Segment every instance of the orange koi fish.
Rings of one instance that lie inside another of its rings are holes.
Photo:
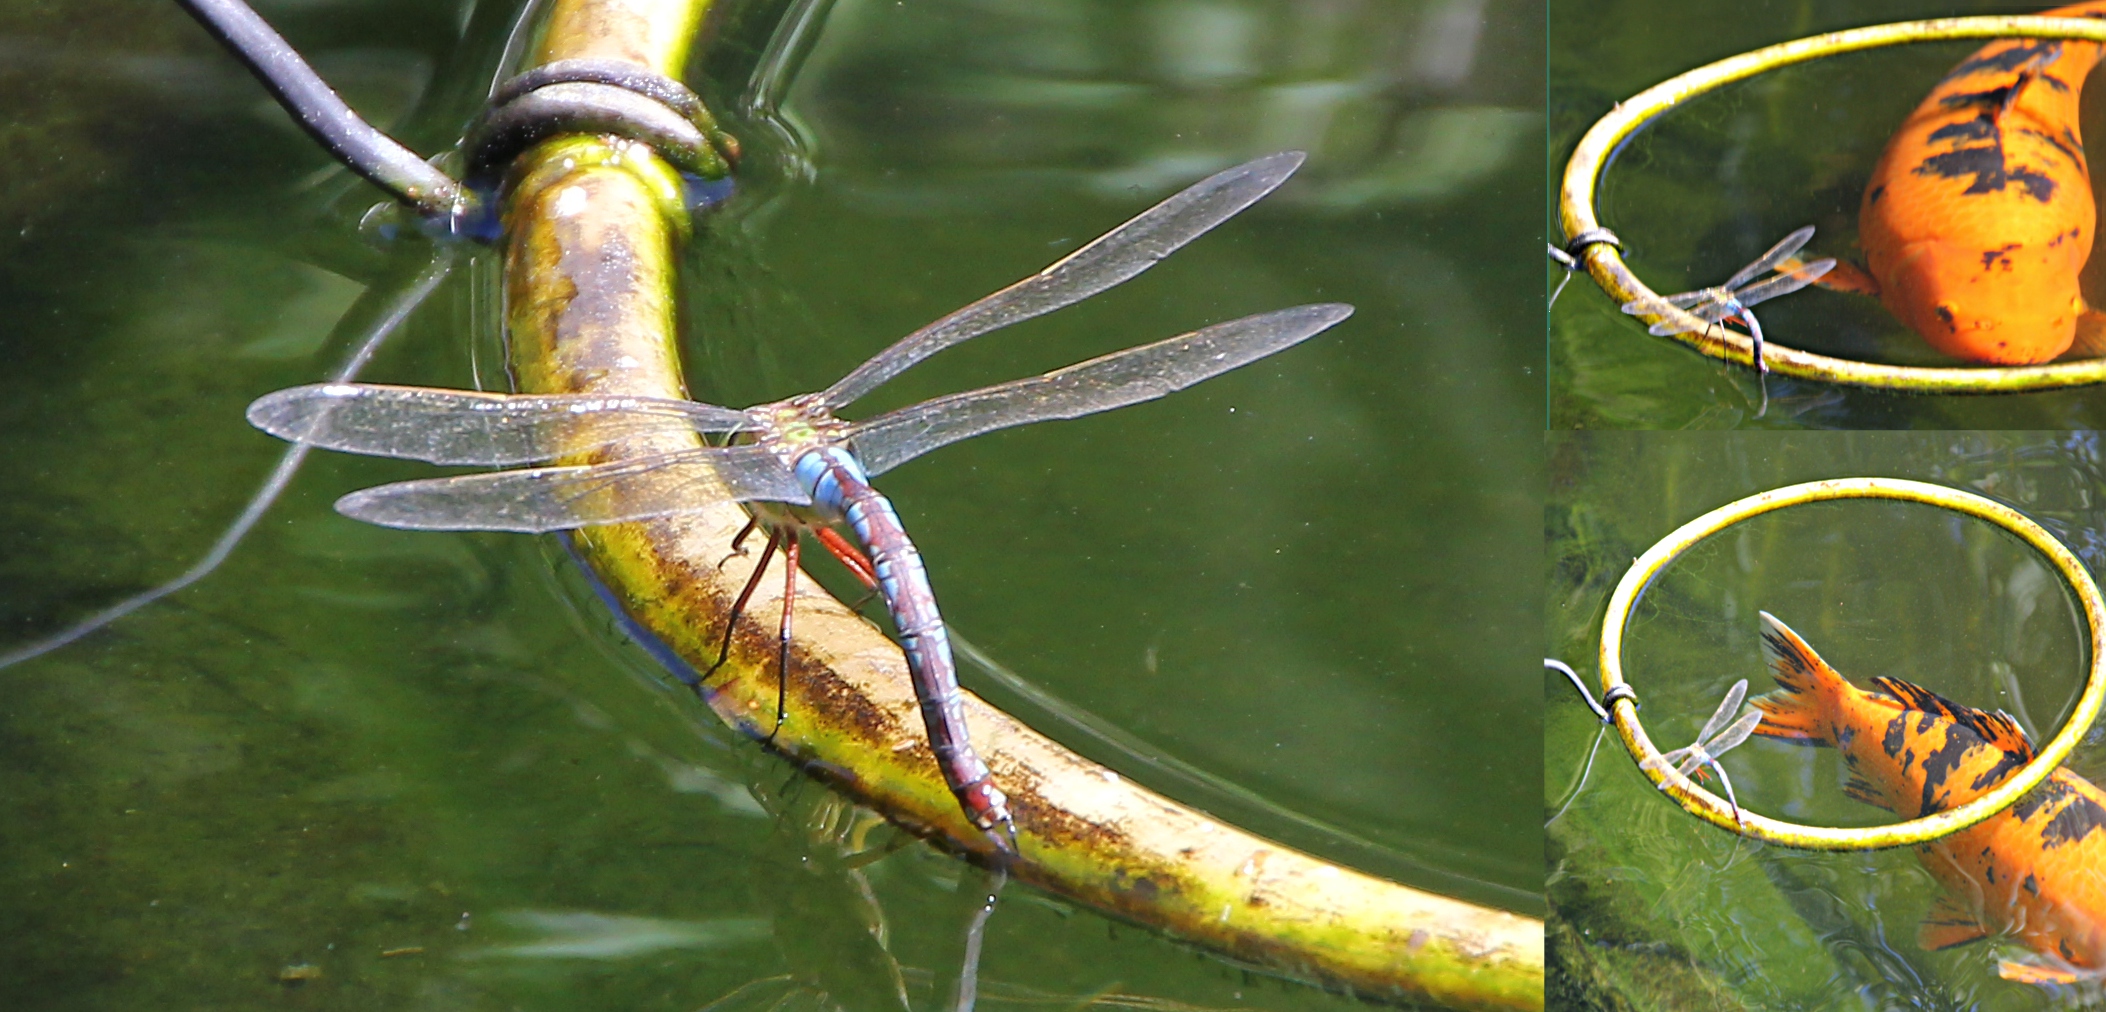
[[[1860,237],[1870,272],[1836,271],[1825,284],[1878,296],[1890,311],[1944,354],[1977,363],[2018,364],[2045,362],[2066,352],[2083,332],[2087,350],[2095,351],[2106,317],[2087,306],[2079,288],[2078,276],[2093,246],[2096,212],[2078,125],[2079,92],[2106,50],[2094,43],[2046,39],[2004,39],[1981,48],[1947,75],[1890,139],[1860,204]],[[2106,18],[2106,0],[2094,0],[2042,12],[2046,16]]]
[[[2031,983],[2069,983],[2106,977],[2106,792],[2066,769],[2061,769],[2010,808],[1969,829],[1916,849],[1925,867],[1946,889],[1919,930],[1918,943],[1927,950],[1945,949],[2003,932],[2044,955],[2045,960],[1999,963],[2003,978]],[[1754,700],[1764,715],[1755,733],[1801,744],[1838,748],[1850,776],[1843,790],[1852,797],[1911,819],[1956,807],[1989,791],[2034,756],[2031,744],[2012,718],[1959,705],[1918,686],[1892,678],[1874,679],[1879,692],[1860,690],[1820,659],[1799,636],[1764,611],[1764,650],[1781,690]]]

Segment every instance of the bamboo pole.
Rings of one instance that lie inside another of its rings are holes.
[[[1012,871],[1025,882],[1248,963],[1370,998],[1431,1001],[1462,1009],[1541,1009],[1543,1000],[1542,922],[1441,897],[1323,862],[1226,825],[1139,787],[1058,745],[968,694],[970,733],[1015,809],[1022,853]],[[570,137],[543,143],[517,162],[506,208],[506,316],[518,383],[523,391],[686,397],[676,349],[674,253],[685,219],[676,176],[646,149],[602,138]],[[988,841],[962,818],[930,755],[903,658],[896,644],[800,574],[787,685],[789,720],[770,746],[838,790],[942,846],[985,861]],[[574,536],[579,552],[634,620],[699,669],[709,667],[733,600],[752,572],[753,556],[726,555],[747,513],[727,507],[660,520],[587,528]],[[708,0],[557,0],[536,59],[618,58],[676,75]],[[779,570],[762,580],[734,634],[730,663],[709,682],[705,698],[725,721],[758,739],[773,727],[776,706],[775,639],[783,582]],[[697,444],[685,433],[638,437],[605,448],[579,462],[661,452]]]

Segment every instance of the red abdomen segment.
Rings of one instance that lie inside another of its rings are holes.
[[[2085,79],[2101,57],[2100,45],[2044,39],[2009,39],[1987,44],[1949,73],[1893,136],[1875,169],[1861,205],[1860,240],[1887,307],[1943,353],[1978,363],[2021,364],[2047,361],[2068,350],[2085,309],[2077,277],[2091,249],[2096,216],[2078,124],[2078,101]],[[2051,16],[2106,17],[2106,0],[2042,12]]]

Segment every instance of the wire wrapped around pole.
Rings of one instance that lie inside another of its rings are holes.
[[[178,0],[199,22],[251,70],[304,130],[354,171],[430,219],[448,220],[473,209],[474,199],[464,187],[406,147],[368,123],[349,107],[272,27],[240,0]]]

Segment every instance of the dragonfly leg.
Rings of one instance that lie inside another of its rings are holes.
[[[859,579],[868,589],[876,590],[878,583],[874,567],[866,555],[845,537],[831,527],[819,527],[814,530],[816,536],[824,547]]]
[[[756,528],[760,522],[757,517],[749,517],[748,521],[733,538],[731,544],[731,551],[724,556],[718,563],[718,568],[734,557],[744,556],[746,552],[743,546],[743,542]]]
[[[720,645],[719,656],[707,671],[703,673],[701,681],[705,682],[726,663],[736,626],[777,547],[777,534],[772,529],[761,557],[749,579],[735,600],[727,616],[725,629]],[[741,539],[753,529],[750,522],[745,531],[741,531]]]
[[[801,541],[796,530],[792,529],[781,537],[785,559],[786,577],[778,635],[778,706],[775,723],[764,743],[771,744],[786,722],[786,694],[788,657],[792,631],[796,579],[799,573]]]

